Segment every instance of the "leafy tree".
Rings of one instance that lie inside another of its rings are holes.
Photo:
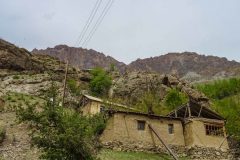
[[[234,95],[237,93],[240,93],[240,79],[238,78],[231,78],[227,80],[218,80],[211,83],[203,84],[201,84],[197,85],[197,89],[201,91],[207,96],[210,98],[217,99],[222,99],[229,96]]]
[[[161,99],[157,93],[153,91],[149,92],[146,92],[138,101],[135,106],[136,109],[137,107],[137,109],[142,111],[143,112],[151,114],[158,114],[163,115],[169,112],[169,110],[162,104]]]
[[[214,106],[213,106],[215,110],[219,113],[225,118],[227,119],[226,125],[227,131],[228,134],[239,140],[240,140],[240,103],[239,98],[240,100],[240,95],[235,95],[237,96],[233,96],[219,100],[214,100],[213,102]]]
[[[71,92],[72,93],[77,96],[79,96],[81,92],[80,89],[79,85],[78,85],[76,80],[72,79],[68,79],[67,82],[67,84]]]
[[[26,108],[19,107],[17,111],[17,116],[20,122],[28,122],[32,128],[31,136],[33,144],[42,149],[43,153],[40,158],[46,159],[50,159],[63,160],[63,159],[70,160],[82,159],[83,160],[91,160],[96,157],[93,156],[96,150],[97,135],[101,133],[105,126],[105,122],[103,116],[99,115],[88,117],[83,116],[76,112],[76,111],[59,106],[57,100],[56,96],[57,96],[56,88],[52,87],[47,96],[47,102],[44,106],[40,108],[36,108],[34,105],[30,105]]]
[[[240,79],[238,78],[231,78],[229,79],[219,80],[211,82],[212,83],[199,84],[197,85],[197,89],[201,91],[208,97],[212,100],[213,104],[212,108],[225,118],[226,118],[227,122],[226,123],[227,133],[240,141],[240,89]]]
[[[90,83],[90,88],[93,94],[98,95],[106,95],[112,84],[112,82],[111,78],[103,69],[99,68],[96,68],[92,70],[91,73],[93,76],[93,77]]]
[[[176,89],[171,89],[166,96],[165,100],[165,104],[168,108],[169,107],[170,110],[172,110],[181,105],[187,103],[188,99],[187,96]]]

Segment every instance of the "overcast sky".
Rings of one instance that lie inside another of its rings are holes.
[[[240,0],[115,0],[107,15],[89,43],[85,48],[90,48],[104,53],[126,63],[128,63],[139,58],[143,58],[161,55],[170,52],[174,52],[193,51],[202,54],[226,57],[231,60],[240,61]],[[0,37],[27,49],[31,50],[34,48],[42,49],[60,44],[66,44],[70,46],[74,46],[86,22],[93,7],[97,0],[0,0]],[[102,0],[103,2],[99,10],[98,15],[108,0]]]

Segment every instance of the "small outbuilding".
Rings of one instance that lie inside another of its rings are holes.
[[[124,105],[112,102],[95,97],[85,94],[83,94],[80,100],[79,105],[79,111],[84,115],[93,115],[104,111],[105,110],[110,109],[114,109],[112,108],[119,110],[127,110],[138,111],[135,109],[131,108]]]

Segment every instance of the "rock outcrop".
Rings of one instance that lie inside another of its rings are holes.
[[[153,90],[159,95],[160,99],[163,99],[166,95],[169,89],[176,88],[183,93],[184,93],[188,96],[190,100],[200,105],[207,106],[209,106],[209,100],[206,96],[195,89],[188,83],[173,76],[169,75],[162,75],[146,72],[131,72],[124,75],[117,79],[115,79],[113,84],[112,91],[112,95],[116,97],[120,97],[123,99],[127,99],[133,103],[133,104],[138,101],[138,99],[142,97],[148,90]]]
[[[156,72],[162,74],[172,74],[184,79],[192,81],[201,80],[206,80],[216,78],[221,78],[239,75],[240,73],[238,70],[240,67],[240,63],[234,61],[230,61],[225,58],[221,58],[214,56],[210,56],[200,55],[196,53],[192,52],[185,52],[181,53],[169,53],[165,55],[143,59],[139,59],[129,64],[127,67],[129,71],[147,71]]]
[[[35,49],[31,52],[34,54],[38,54],[49,55],[53,57],[59,58],[61,61],[65,61],[68,60],[71,65],[80,69],[87,69],[96,67],[109,68],[113,63],[118,69],[122,70],[125,66],[125,64],[116,60],[113,58],[109,56],[105,56],[104,54],[91,49],[90,50],[81,48],[70,47],[66,45],[58,45],[53,48],[42,49],[40,50]]]
[[[3,69],[9,69],[18,71],[29,70],[37,70],[41,71],[42,69],[42,68],[37,62],[33,61],[32,56],[26,49],[20,48],[12,44],[1,39],[0,40],[0,68]]]

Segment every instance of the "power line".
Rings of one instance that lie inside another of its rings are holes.
[[[87,21],[78,38],[76,42],[75,46],[78,46],[80,44],[84,37],[87,31],[95,16],[99,8],[101,3],[102,3],[102,0],[97,0],[93,8]]]
[[[115,0],[109,0],[105,7],[104,8],[101,14],[98,19],[94,25],[92,29],[85,40],[82,45],[83,46],[85,45],[86,46],[93,36],[97,29],[98,29],[104,18],[110,9],[114,1]]]

